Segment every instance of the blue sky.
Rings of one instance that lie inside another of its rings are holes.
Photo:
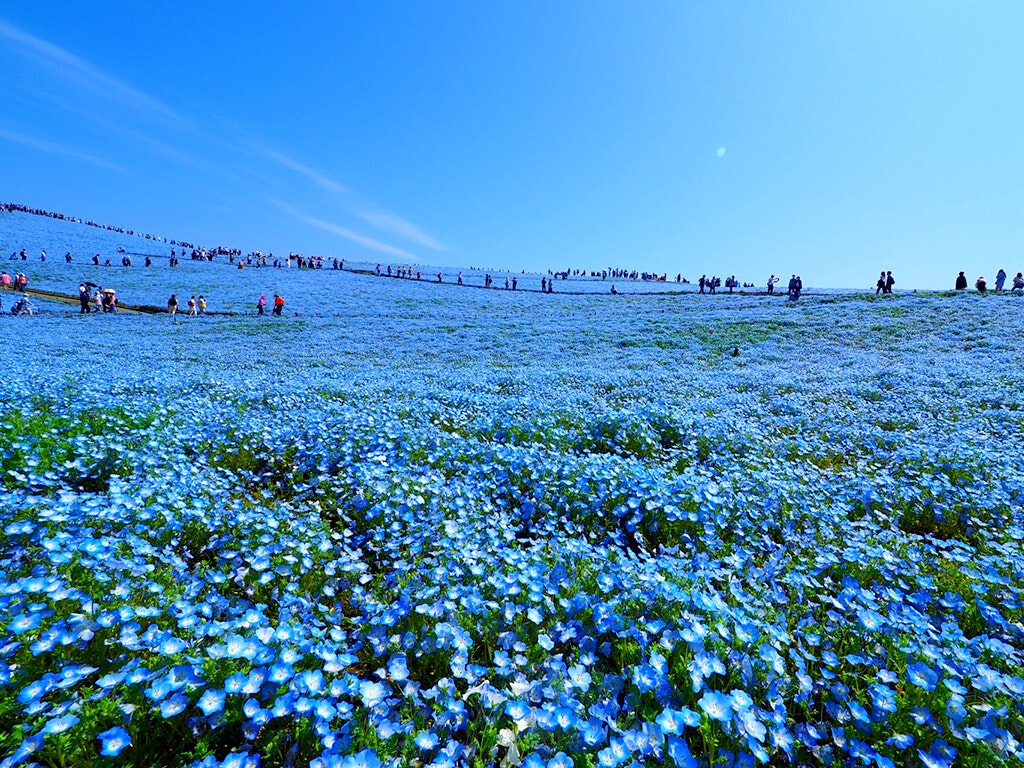
[[[703,272],[763,283],[769,274],[801,273],[807,286],[868,287],[882,268],[893,270],[899,288],[949,287],[961,268],[971,277],[1024,270],[1024,151],[1024,3],[473,2],[146,3],[119,1],[93,4],[9,0],[0,7],[0,198],[208,245],[341,256],[355,260],[522,269],[628,267],[698,278]]]

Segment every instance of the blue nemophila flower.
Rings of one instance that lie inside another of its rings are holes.
[[[372,709],[384,701],[387,696],[387,687],[381,683],[369,681],[362,681],[359,685],[359,693],[364,705],[365,706]]]
[[[533,716],[533,711],[527,702],[519,700],[511,700],[505,703],[504,713],[508,716],[521,728],[530,721]]]
[[[262,712],[260,704],[256,699],[251,698],[244,702],[242,709],[244,715],[249,718],[254,718]]]
[[[958,725],[962,723],[967,716],[967,711],[963,703],[963,698],[956,696],[952,696],[948,701],[946,707],[947,716],[951,723]]]
[[[438,742],[438,738],[435,733],[426,731],[421,731],[414,737],[414,744],[421,750],[430,750],[437,746]]]
[[[199,699],[197,705],[204,715],[209,716],[222,710],[224,706],[226,698],[225,691],[216,689],[207,689]]]
[[[938,674],[927,665],[921,662],[917,662],[908,666],[907,671],[907,678],[909,682],[927,691],[933,691],[938,681]]]
[[[875,631],[879,629],[884,625],[885,619],[878,613],[868,608],[863,608],[858,611],[858,621],[860,625],[869,631]]]
[[[97,738],[102,741],[101,755],[115,757],[119,755],[124,748],[131,745],[131,738],[127,731],[122,727],[116,726],[98,734]]]
[[[918,755],[925,768],[953,768],[958,751],[941,739],[937,739],[928,752],[918,749]]]
[[[577,664],[568,668],[567,672],[569,681],[573,687],[577,688],[583,692],[588,691],[592,681],[592,677],[583,664]]]
[[[946,687],[954,694],[962,696],[966,696],[969,690],[953,677],[947,677],[942,680],[944,686]]]
[[[701,709],[711,718],[722,722],[726,722],[730,720],[732,716],[732,701],[729,695],[712,691],[706,691],[698,702]]]
[[[185,642],[176,637],[170,636],[163,640],[159,647],[159,652],[164,655],[174,655],[182,652],[187,646]]]
[[[20,635],[39,627],[43,617],[40,611],[35,613],[24,613],[17,615],[8,625],[6,629],[16,635]]]
[[[47,693],[51,688],[52,684],[48,678],[43,680],[37,680],[30,683],[19,692],[18,701],[25,704],[36,700]]]
[[[365,749],[352,755],[343,758],[337,768],[381,768],[381,762],[374,750],[370,749]]]
[[[44,745],[44,733],[38,733],[30,736],[23,740],[19,746],[10,757],[10,765],[14,766],[19,764],[32,754],[39,750]]]
[[[997,686],[1001,676],[999,672],[986,664],[978,664],[976,668],[976,674],[972,677],[971,684],[977,689],[983,692],[987,692],[992,690]]]
[[[642,692],[652,691],[657,687],[662,677],[653,667],[647,664],[641,664],[634,668],[632,679],[633,684]]]
[[[597,746],[604,743],[607,737],[607,726],[599,720],[591,719],[581,724],[579,731],[583,743],[589,747]]]
[[[409,676],[409,672],[407,664],[407,659],[405,653],[399,653],[392,656],[388,663],[388,674],[394,680],[400,682],[406,680]]]
[[[563,752],[559,752],[547,762],[547,768],[573,768],[574,762],[570,757]]]
[[[912,746],[915,742],[914,737],[909,734],[894,734],[887,739],[885,743],[892,746],[896,747],[897,749],[904,750]]]
[[[39,732],[43,735],[58,734],[66,732],[81,720],[73,714],[66,714],[49,720]]]
[[[155,701],[160,701],[166,697],[173,689],[170,681],[166,675],[153,681],[146,691],[146,696]]]
[[[767,728],[758,718],[752,709],[744,709],[736,713],[736,718],[742,732],[753,739],[757,742],[763,742],[767,733]]]
[[[261,688],[268,678],[268,671],[263,667],[256,667],[247,675],[244,683],[241,689],[241,693],[253,694],[258,693]]]
[[[247,676],[240,672],[236,672],[227,677],[224,682],[224,689],[227,693],[232,694],[240,693],[245,685],[247,680]]]
[[[655,720],[657,724],[665,734],[674,735],[680,735],[685,727],[690,724],[689,719],[685,713],[681,711],[666,708],[659,714]]]
[[[170,698],[162,702],[159,709],[162,717],[168,719],[177,715],[184,711],[189,702],[188,698],[182,694],[178,693]]]
[[[294,671],[291,665],[283,662],[278,662],[270,667],[268,675],[268,681],[275,683],[285,683],[292,679],[294,675]]]
[[[673,759],[674,763],[677,768],[698,768],[699,764],[692,754],[687,743],[684,739],[673,737],[669,737],[667,741],[667,753]]]

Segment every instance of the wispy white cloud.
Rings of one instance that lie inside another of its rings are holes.
[[[222,167],[215,161],[208,161],[190,151],[198,145],[219,144],[218,139],[164,103],[70,52],[19,28],[0,18],[0,46],[34,64],[38,71],[49,73],[52,88],[36,86],[35,96],[55,105],[66,112],[87,120],[106,134],[118,134],[132,142],[136,148],[154,157],[207,172],[214,172],[241,183],[241,178]],[[232,133],[242,139],[221,149],[247,146],[258,155],[298,174],[326,194],[347,214],[389,237],[436,251],[447,250],[440,242],[409,221],[366,200],[348,186],[255,139],[237,128]],[[384,254],[410,260],[415,258],[411,253],[341,225],[310,216],[294,208],[273,202],[299,220]],[[1,138],[43,151],[67,155],[124,173],[124,169],[82,151],[8,131],[0,133]],[[167,130],[153,132],[155,124]]]
[[[436,251],[446,250],[442,244],[415,225],[394,213],[376,207],[361,199],[356,192],[346,185],[330,178],[259,141],[253,140],[249,142],[254,150],[305,177],[319,188],[338,196],[338,201],[342,208],[352,215],[385,233]]]
[[[71,157],[123,174],[129,174],[126,169],[83,151],[67,146],[45,141],[40,139],[0,128],[0,139],[5,140],[51,154]]]
[[[25,56],[34,60],[61,78],[94,95],[118,102],[137,112],[168,120],[181,121],[185,119],[167,105],[103,71],[90,63],[63,49],[18,28],[0,18],[0,39]]]
[[[251,146],[260,153],[267,157],[304,176],[313,183],[325,191],[348,195],[354,194],[349,187],[326,177],[305,165],[277,151],[258,141],[252,141]]]
[[[413,224],[394,214],[383,210],[372,208],[356,209],[351,212],[357,217],[380,230],[436,251],[445,251],[445,247]]]
[[[369,237],[343,226],[304,214],[286,203],[270,198],[270,202],[298,220],[351,241],[375,251],[400,258],[407,261],[415,261],[417,257],[406,251]]]

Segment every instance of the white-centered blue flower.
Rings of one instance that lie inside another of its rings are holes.
[[[131,745],[132,741],[128,732],[122,726],[116,726],[98,734],[97,738],[102,741],[101,752],[102,755],[115,757],[119,755],[124,748]]]

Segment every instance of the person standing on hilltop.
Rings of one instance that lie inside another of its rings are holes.
[[[967,290],[968,282],[966,277],[964,271],[960,271],[956,279],[955,284],[955,290]]]
[[[876,283],[876,296],[885,291],[886,281],[886,275],[884,271],[882,271]]]
[[[995,293],[999,294],[1003,293],[1004,286],[1007,275],[1005,271],[1001,267],[997,273],[995,284]]]
[[[892,276],[891,271],[887,271],[885,278],[885,284],[884,293],[888,294],[892,294],[892,288],[895,282],[894,278]]]
[[[774,285],[780,280],[773,273],[768,280],[767,285],[767,295],[774,295]]]

